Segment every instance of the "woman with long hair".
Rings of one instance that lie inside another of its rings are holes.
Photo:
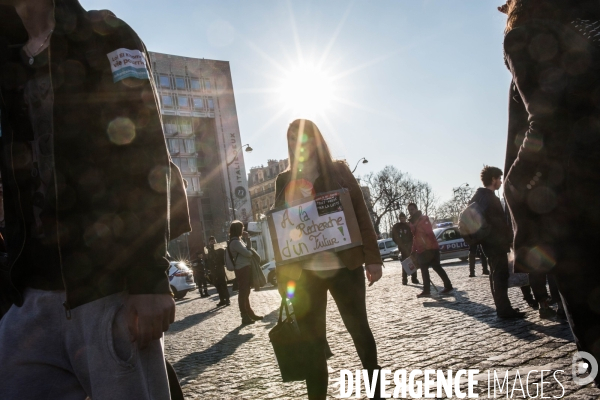
[[[594,8],[580,8],[591,2],[548,0],[510,0],[499,9],[508,15],[504,45],[506,64],[513,76],[509,110],[509,129],[506,164],[505,196],[511,215],[514,231],[515,267],[535,275],[549,273],[555,275],[569,321],[579,350],[591,353],[596,359],[600,359],[600,271],[597,258],[597,248],[600,238],[600,114],[600,19],[582,19],[577,16],[594,15]],[[595,381],[600,384],[600,374]]]
[[[229,239],[227,252],[235,267],[234,271],[238,285],[238,303],[243,325],[252,324],[258,320],[262,320],[264,316],[259,316],[255,314],[250,305],[249,299],[251,288],[251,265],[253,253],[252,252],[248,234],[244,229],[244,224],[240,221],[236,220],[231,223],[229,230]]]
[[[286,296],[286,287],[295,287],[295,292],[289,293],[300,330],[306,343],[306,380],[309,399],[324,399],[327,393],[328,373],[326,358],[326,317],[327,293],[330,292],[337,305],[343,321],[351,336],[363,366],[372,374],[373,370],[378,369],[376,344],[367,320],[365,274],[371,285],[381,278],[382,272],[382,262],[377,243],[377,239],[361,189],[346,163],[333,161],[329,148],[317,126],[312,121],[300,119],[290,124],[287,134],[290,167],[276,178],[275,208],[282,208],[294,201],[305,198],[309,199],[317,194],[340,189],[348,189],[364,245],[338,252],[324,251],[314,254],[309,260],[277,267],[276,271],[281,295]]]

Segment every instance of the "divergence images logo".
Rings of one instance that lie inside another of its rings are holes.
[[[598,363],[596,359],[590,354],[586,352],[578,352],[573,355],[572,370],[572,375],[574,383],[580,385],[586,385],[590,383],[594,380],[598,373]],[[580,376],[586,374],[588,375],[584,377]]]

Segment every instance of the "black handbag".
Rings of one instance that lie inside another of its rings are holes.
[[[279,312],[279,318],[277,324],[269,333],[269,337],[274,350],[281,374],[283,382],[301,381],[306,379],[305,365],[306,361],[303,354],[302,337],[296,322],[292,317],[289,311],[286,299],[282,299],[282,301]],[[283,321],[282,316],[284,307],[286,312],[286,317]]]

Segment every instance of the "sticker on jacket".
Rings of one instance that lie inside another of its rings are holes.
[[[149,79],[144,53],[138,50],[132,50],[121,48],[107,54],[108,57],[111,64],[111,68],[113,76],[113,82],[116,83],[126,78]]]

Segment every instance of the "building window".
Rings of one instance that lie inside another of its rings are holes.
[[[173,163],[177,165],[181,171],[182,167],[181,158],[177,158],[175,157],[173,158],[172,159]]]
[[[211,91],[211,84],[209,80],[204,80],[204,82],[205,90],[209,92]]]
[[[183,140],[179,139],[168,139],[169,147],[170,150],[172,154],[178,154],[182,152],[184,152]]]
[[[191,89],[195,91],[199,91],[202,89],[200,79],[196,78],[191,78],[190,83],[191,81]]]
[[[191,178],[192,187],[194,192],[199,192],[200,190],[200,182],[199,177],[195,176]]]
[[[195,140],[193,139],[185,139],[185,148],[187,153],[191,154],[195,153]]]
[[[194,158],[188,158],[187,161],[188,166],[188,170],[193,172],[197,171],[197,160]]]
[[[198,98],[194,97],[193,100],[194,109],[204,109],[204,101],[202,98]]]
[[[172,96],[166,95],[162,95],[161,98],[162,102],[162,106],[165,108],[172,108],[173,106],[173,100]]]
[[[177,124],[175,123],[166,123],[165,122],[164,127],[165,134],[169,135],[173,135],[177,133]]]
[[[187,89],[186,80],[184,77],[175,77],[176,88],[179,90],[185,90]]]
[[[208,98],[210,99],[207,99],[208,104],[208,108],[211,110],[214,110],[214,102],[212,98]]]
[[[177,99],[179,108],[189,108],[189,98],[186,96],[177,96]]]
[[[171,88],[171,86],[170,77],[167,75],[161,75],[163,74],[159,75],[159,84],[161,88]]]
[[[193,129],[191,121],[185,120],[180,120],[180,133],[183,135],[190,135],[193,133]]]

